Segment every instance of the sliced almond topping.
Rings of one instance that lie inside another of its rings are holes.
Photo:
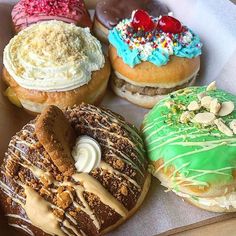
[[[195,101],[193,101],[187,106],[189,107],[187,107],[189,111],[196,111],[200,109],[201,107],[199,103]]]
[[[218,114],[220,116],[226,116],[230,114],[234,109],[234,103],[231,101],[227,101],[229,102],[224,102],[221,104],[221,108]]]
[[[201,106],[202,106],[207,109],[210,109],[210,105],[212,100],[213,100],[213,98],[209,96],[206,96],[202,98],[201,101]]]
[[[231,121],[229,125],[231,129],[234,133],[235,135],[236,133],[236,119],[235,119]]]
[[[219,103],[217,98],[216,98],[212,100],[210,104],[210,112],[215,114],[216,115],[219,111],[221,108],[221,104]]]
[[[216,118],[214,114],[209,112],[202,112],[204,113],[200,113],[196,114],[192,121],[195,123],[197,123],[205,125],[210,125],[214,124],[214,121]]]
[[[216,82],[214,81],[208,85],[206,91],[211,91],[216,90]]]
[[[206,96],[206,93],[204,92],[202,92],[197,95],[197,96],[200,101],[201,101],[202,98]]]
[[[229,136],[233,136],[233,131],[226,125],[224,123],[222,120],[223,119],[216,119],[214,122],[216,125],[219,131],[220,131],[226,135]]]
[[[191,117],[191,113],[188,111],[186,111],[182,113],[180,117],[180,122],[183,123],[188,123],[186,122],[190,121]]]
[[[168,108],[172,108],[170,107],[173,106],[175,103],[172,101],[166,101],[165,104]]]

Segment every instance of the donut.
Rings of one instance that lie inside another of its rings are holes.
[[[189,86],[193,84],[200,68],[200,57],[202,44],[198,35],[178,21],[177,19],[171,16],[163,16],[159,18],[152,17],[146,12],[142,10],[133,11],[132,18],[123,20],[115,27],[109,31],[109,39],[110,45],[109,50],[109,54],[113,70],[111,85],[114,92],[119,96],[135,104],[145,108],[151,108],[162,98],[166,95],[176,90]]]
[[[142,133],[147,150],[147,154],[150,162],[150,170],[154,176],[158,178],[163,186],[188,202],[196,206],[209,211],[218,212],[236,212],[235,192],[236,184],[236,96],[225,91],[217,88],[214,81],[209,86],[185,88],[172,93],[162,100],[146,115],[142,125]]]
[[[79,26],[83,27],[87,27],[91,28],[92,24],[89,14],[86,8],[83,0],[69,0],[65,1],[61,0],[21,0],[15,4],[12,10],[11,16],[12,16],[13,29],[15,33],[17,33],[29,26],[35,23],[42,22],[40,21],[56,20],[63,21],[67,23],[72,23]]]
[[[96,37],[101,41],[108,44],[108,40],[107,39],[108,35],[108,31],[114,27],[122,20],[130,17],[132,12],[137,9],[141,9],[145,10],[150,14],[157,17],[168,14],[169,10],[166,5],[155,0],[131,0],[127,1],[123,0],[99,0],[96,6],[95,10],[95,14],[93,27],[93,31]]]
[[[84,102],[93,104],[97,104],[101,101],[106,89],[110,74],[110,66],[109,62],[103,55],[100,42],[90,34],[89,29],[78,27],[72,24],[68,24],[61,21],[52,20],[38,23],[28,27],[15,36],[4,49],[3,64],[4,64],[3,75],[3,79],[9,88],[5,93],[13,103],[33,113],[40,113],[43,109],[49,105],[55,105],[63,108]]]
[[[124,119],[108,110],[85,104],[66,109],[63,113],[57,106],[49,106],[35,119],[24,126],[10,141],[0,172],[0,202],[9,224],[17,229],[30,235],[40,236],[45,235],[87,235],[91,236],[102,235],[112,230],[125,221],[139,208],[144,199],[150,185],[150,175],[147,171],[147,161],[145,155],[144,146],[138,130],[132,125],[126,123]]]

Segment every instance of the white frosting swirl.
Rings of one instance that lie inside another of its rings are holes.
[[[99,165],[101,161],[101,148],[97,141],[92,138],[88,136],[84,135],[85,136],[80,136],[76,141],[76,143],[72,151],[72,155],[75,161],[75,166],[78,172],[83,172],[88,173]]]
[[[98,70],[104,66],[105,60],[102,51],[100,42],[90,34],[89,28],[82,28],[75,26],[75,25],[53,20],[39,23],[31,26],[22,31],[11,40],[4,50],[4,54],[3,61],[4,65],[11,76],[19,85],[27,89],[31,89],[50,92],[57,91],[65,91],[75,89],[88,83],[91,79],[91,72]]]

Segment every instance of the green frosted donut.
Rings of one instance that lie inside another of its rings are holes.
[[[236,180],[234,176],[236,172],[236,96],[219,89],[214,88],[214,83],[207,87],[192,87],[180,90],[171,94],[157,104],[146,116],[143,122],[142,131],[150,162],[150,170],[155,176],[159,177],[159,172],[166,172],[167,182],[166,186],[176,192],[180,191],[185,192],[179,187],[186,187],[211,188],[211,186],[225,186],[224,192],[232,192],[236,186]],[[216,190],[211,194],[215,197]],[[219,195],[222,196],[222,192],[218,191]],[[172,171],[170,175],[170,167]]]

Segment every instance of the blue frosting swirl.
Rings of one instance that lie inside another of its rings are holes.
[[[193,37],[190,43],[186,46],[179,43],[178,45],[174,47],[174,55],[179,56],[177,57],[193,58],[198,56],[201,55],[201,48],[202,44],[198,35],[194,34],[191,30],[188,30],[192,33]]]
[[[146,57],[143,56],[138,47],[130,48],[129,44],[127,44],[122,35],[122,32],[116,27],[109,31],[108,39],[110,43],[117,49],[118,56],[122,58],[124,62],[133,68],[135,65],[139,64],[143,61],[148,61],[154,64],[159,67],[167,64],[169,60],[171,55],[174,55],[179,57],[192,58],[199,56],[202,52],[201,50],[202,44],[201,44],[199,36],[195,34],[189,29],[188,30],[192,35],[191,40],[187,44],[180,41],[179,38],[180,38],[178,34],[174,34],[175,41],[173,44],[172,51],[171,53],[167,50],[160,46],[161,44],[160,42],[159,47],[153,49],[150,54]],[[127,24],[127,21],[123,21],[123,24]]]

